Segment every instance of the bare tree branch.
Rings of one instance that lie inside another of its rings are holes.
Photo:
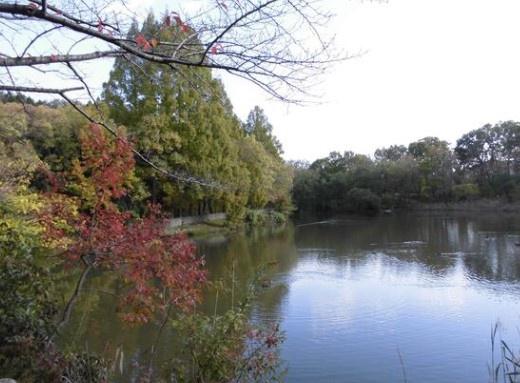
[[[12,86],[4,85],[0,84],[0,91],[17,92],[39,93],[43,93],[61,95],[67,93],[67,92],[83,90],[83,87],[63,88],[64,89],[48,88],[35,87],[17,86]]]
[[[33,57],[8,57],[0,58],[0,66],[10,67],[17,66],[27,66],[42,65],[65,62],[66,63],[93,60],[106,57],[116,57],[121,56],[124,52],[117,50],[110,51],[100,51],[84,54],[78,54],[74,55],[70,54]]]
[[[20,56],[23,57],[27,52],[32,45],[38,40],[46,34],[50,33],[63,27],[61,26],[55,26],[55,27],[48,29],[40,33],[34,37],[26,47]]]
[[[143,36],[124,36],[116,18],[110,23],[107,15],[102,15],[102,9],[94,9],[85,2],[86,12],[96,21],[86,20],[81,12],[76,16],[48,4],[46,13],[40,0],[31,0],[29,5],[0,2],[0,15],[7,14],[20,18],[26,17],[27,22],[35,21],[48,22],[80,35],[82,40],[87,36],[118,48],[74,55],[51,54],[28,57],[3,57],[1,64],[7,66],[51,65],[57,62],[86,61],[106,57],[116,57],[125,53],[146,61],[172,66],[200,67],[221,70],[248,79],[263,89],[269,88],[269,94],[284,100],[289,99],[281,93],[283,87],[290,92],[298,92],[302,88],[299,84],[309,78],[311,72],[319,73],[320,67],[348,57],[331,56],[331,44],[322,37],[320,30],[327,22],[329,15],[321,13],[312,6],[320,0],[249,0],[242,3],[230,2],[225,6],[218,1],[212,12],[208,10],[183,21],[178,15],[174,17],[178,31],[173,41],[160,41],[156,39],[153,48]],[[309,30],[309,35],[297,36],[303,25]],[[318,43],[313,48],[308,41],[308,37],[314,37]],[[167,46],[176,47],[172,52],[159,48]],[[274,86],[275,82],[280,86],[278,90]]]
[[[265,3],[245,13],[236,19],[231,23],[208,44],[204,52],[200,61],[201,65],[203,63],[210,49],[219,41],[223,38],[225,34],[229,32],[229,31],[240,23],[240,22],[253,14],[258,12],[269,5],[274,3],[279,0],[270,0]]]
[[[86,264],[77,282],[73,293],[67,302],[61,318],[59,322],[56,327],[56,332],[53,334],[56,335],[61,331],[64,326],[70,319],[71,314],[74,306],[81,293],[84,284],[88,276],[92,269],[92,264]]]

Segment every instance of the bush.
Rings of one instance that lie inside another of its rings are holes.
[[[253,226],[259,226],[263,225],[268,224],[280,225],[286,223],[287,219],[286,215],[278,211],[274,210],[268,210],[256,209],[258,210],[249,209],[246,213],[245,222]]]
[[[285,214],[282,213],[277,211],[271,210],[269,213],[269,217],[272,224],[279,225],[285,224],[287,222],[287,218]]]
[[[362,213],[366,213],[373,214],[379,212],[381,208],[381,198],[368,189],[358,188],[353,188],[348,192],[347,197],[347,203],[350,211],[355,212]]]
[[[51,281],[48,271],[36,265],[30,257],[13,257],[5,254],[0,259],[0,371],[4,377],[14,378],[21,382],[46,382],[69,381],[79,383],[90,383],[108,381],[108,362],[96,356],[83,353],[64,355],[58,348],[52,339],[56,329],[55,322],[57,315],[57,303],[52,297]]]
[[[392,209],[399,205],[399,197],[400,197],[398,193],[383,193],[381,197],[381,202],[382,208],[387,209]]]
[[[172,320],[172,324],[182,342],[183,353],[178,357],[167,362],[162,373],[166,376],[174,376],[177,382],[279,382],[284,371],[283,366],[279,353],[281,344],[284,340],[284,336],[277,324],[264,326],[254,323],[250,320],[251,303],[260,291],[260,282],[264,274],[261,269],[246,289],[246,295],[236,306],[226,310],[221,314],[217,314],[217,306],[213,315],[208,315],[199,311],[192,313],[182,314]],[[229,287],[223,279],[220,284],[216,284],[217,290],[229,295],[233,290],[233,283]]]
[[[505,197],[508,202],[515,202],[520,200],[520,176],[516,175],[500,174],[492,177],[491,184],[494,194],[498,196]]]
[[[49,339],[54,329],[52,323],[57,310],[55,302],[49,296],[49,279],[44,270],[34,265],[30,259],[17,259],[4,253],[0,261],[0,370],[6,376],[25,381],[30,381],[39,377],[40,381],[51,381],[59,377],[59,368],[48,361],[53,353]]]
[[[248,209],[245,216],[245,222],[253,226],[257,226],[261,225],[265,223],[267,218],[266,213],[262,210],[258,210]]]
[[[469,201],[477,199],[479,196],[479,189],[477,185],[472,183],[465,183],[463,184],[455,185],[452,189],[453,194],[456,201]]]

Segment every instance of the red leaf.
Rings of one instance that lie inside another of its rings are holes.
[[[148,41],[142,34],[138,34],[135,38],[135,41],[138,47],[142,48],[144,50],[149,50],[151,47],[150,43]]]
[[[210,53],[214,55],[218,54],[222,49],[222,45],[220,43],[216,43],[218,44],[213,45],[210,50]]]
[[[185,33],[189,31],[188,25],[184,22],[183,21],[180,16],[177,12],[172,12],[172,15],[175,21],[181,32]]]

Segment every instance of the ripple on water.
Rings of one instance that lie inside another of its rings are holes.
[[[297,249],[299,256],[297,263],[288,271],[277,276],[273,284],[285,284],[287,288],[275,316],[265,312],[255,312],[256,317],[271,320],[280,320],[287,337],[282,354],[288,360],[289,382],[380,382],[383,375],[387,381],[403,381],[397,352],[399,348],[407,367],[410,381],[445,382],[475,382],[486,374],[489,328],[498,315],[506,316],[512,308],[519,309],[520,283],[511,281],[494,281],[479,269],[470,268],[488,261],[481,248],[474,246],[469,241],[447,247],[441,238],[432,242],[412,241],[367,242],[356,247],[345,247],[343,236],[337,248],[327,236],[323,247],[302,247]],[[506,239],[513,242],[516,237],[510,236]],[[506,258],[496,258],[497,263]]]

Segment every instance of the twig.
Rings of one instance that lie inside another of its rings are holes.
[[[399,347],[397,347],[397,352],[398,354],[401,367],[403,376],[403,382],[406,383],[408,382],[407,377],[405,366],[401,353]]]
[[[63,327],[69,320],[71,315],[72,309],[78,298],[81,292],[84,283],[88,275],[92,269],[92,264],[86,264],[84,269],[77,283],[74,291],[72,295],[68,301],[66,305],[60,321],[56,327],[55,335],[60,332]]]

